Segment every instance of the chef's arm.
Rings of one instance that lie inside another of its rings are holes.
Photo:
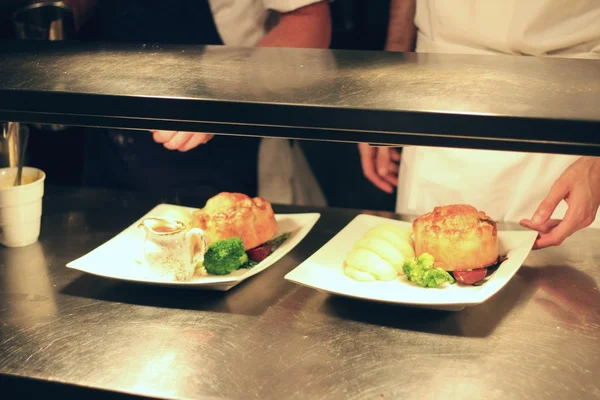
[[[75,29],[79,30],[92,16],[96,6],[97,0],[62,0],[70,6],[73,12],[75,25]]]
[[[416,6],[416,0],[391,0],[390,5],[390,13],[387,37],[385,51],[407,52],[414,51],[416,35],[416,28],[414,21]]]
[[[258,43],[258,47],[278,47],[301,48],[328,48],[331,40],[331,28],[330,9],[328,1],[321,1],[300,8],[293,11],[279,14],[279,23]]]
[[[366,143],[360,143],[358,146],[361,158],[361,164],[365,177],[381,190],[387,193],[393,193],[394,187],[398,186],[398,176],[399,164],[401,155],[399,151],[388,146],[380,146],[370,145]],[[416,9],[416,0],[390,0],[389,21],[385,51],[410,52],[415,50],[416,28],[414,21]]]
[[[579,158],[568,167],[549,189],[547,196],[539,205],[532,218],[521,220],[521,224],[530,229],[538,230],[538,237],[534,245],[534,250],[550,246],[560,245],[565,239],[578,230],[588,227],[595,221],[600,209],[600,158],[585,156]],[[562,219],[552,219],[555,209],[564,199],[568,206],[567,211]]]

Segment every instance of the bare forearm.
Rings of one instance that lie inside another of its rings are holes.
[[[331,40],[331,24],[329,4],[326,2],[319,2],[304,7],[292,12],[280,15],[279,23],[259,42],[258,47],[278,47],[301,48],[328,48]]]
[[[391,0],[390,7],[390,14],[387,38],[385,49],[388,51],[394,51],[403,52],[414,51],[416,35],[416,28],[414,21],[416,6],[416,0]]]

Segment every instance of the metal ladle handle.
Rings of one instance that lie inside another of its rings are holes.
[[[2,162],[2,166],[7,167],[14,167],[18,166],[20,155],[20,138],[21,124],[17,122],[4,121],[0,123],[2,127],[2,139],[1,143]]]
[[[23,126],[24,129],[20,129],[19,134],[22,138],[20,145],[21,146],[20,151],[16,176],[14,186],[20,186],[22,181],[22,173],[26,151],[28,143],[29,132],[26,126]]]
[[[28,143],[29,131],[28,126],[18,122],[0,121],[1,132],[0,143],[0,147],[2,158],[1,165],[9,167],[17,167],[17,173],[15,177],[14,185],[20,185],[22,178],[22,170],[25,160],[25,156]]]

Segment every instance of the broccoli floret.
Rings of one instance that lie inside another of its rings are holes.
[[[434,288],[438,287],[442,285],[446,282],[453,284],[455,283],[455,279],[449,273],[444,270],[440,268],[433,268],[426,271],[422,278],[421,285],[425,287]]]
[[[230,239],[218,241],[209,246],[204,257],[203,265],[208,273],[216,275],[226,275],[238,269],[249,260],[242,241],[240,238],[232,238]]]
[[[434,257],[426,252],[418,257],[406,261],[403,265],[403,272],[411,282],[423,287],[436,288],[447,282],[454,285],[455,282],[454,278],[446,271],[440,268],[434,268]]]
[[[423,266],[424,268],[429,269],[433,268],[434,262],[434,258],[431,254],[427,253],[423,253],[417,258],[417,262]]]
[[[414,281],[420,273],[418,270],[419,267],[417,263],[417,258],[413,258],[411,259],[407,259],[404,263],[402,268],[404,273],[410,281]]]

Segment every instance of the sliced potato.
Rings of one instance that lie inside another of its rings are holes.
[[[376,278],[371,274],[367,272],[361,271],[358,270],[350,266],[345,266],[344,269],[344,273],[351,278],[359,281],[368,282],[372,282],[376,280]]]
[[[415,257],[414,249],[411,243],[395,232],[391,230],[381,229],[373,230],[368,231],[365,235],[365,237],[376,238],[384,239],[393,245],[401,252],[405,259],[409,259]]]
[[[395,279],[398,275],[398,273],[392,265],[372,251],[362,248],[356,248],[351,251],[346,258],[346,266],[360,271],[367,272],[374,276],[378,280],[388,281]]]
[[[388,241],[384,239],[376,237],[364,237],[354,245],[355,248],[363,248],[372,251],[388,262],[400,273],[405,260],[404,256],[398,248]]]
[[[406,241],[403,237],[394,231],[383,227],[376,227],[368,231],[367,231],[364,237],[377,237],[385,239],[394,244],[399,241]]]
[[[415,257],[415,253],[414,248],[412,244],[406,241],[402,241],[395,243],[395,244],[403,255],[404,255],[405,259],[411,259]]]
[[[378,225],[371,229],[372,230],[389,230],[393,231],[403,238],[408,242],[412,242],[412,234],[413,236],[412,228],[404,228],[391,224],[380,224],[382,225]]]

